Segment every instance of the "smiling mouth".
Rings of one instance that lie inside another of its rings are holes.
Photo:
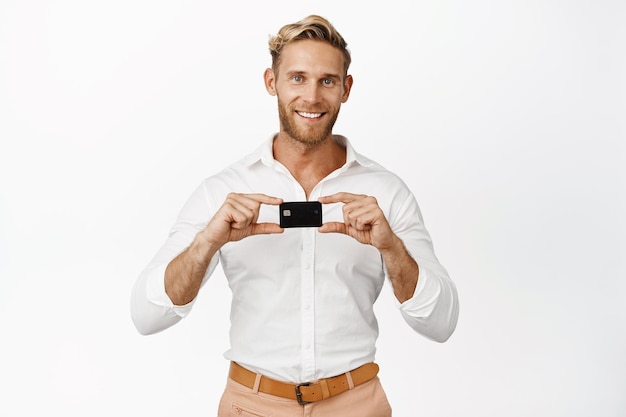
[[[305,118],[309,119],[313,119],[320,118],[325,113],[316,113],[308,112],[296,111],[297,114]]]

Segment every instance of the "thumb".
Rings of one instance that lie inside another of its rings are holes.
[[[284,229],[279,226],[278,224],[274,223],[258,223],[252,225],[251,235],[266,234],[276,234],[283,233]]]
[[[318,231],[321,233],[339,233],[346,234],[346,226],[344,223],[338,222],[327,222],[329,223],[324,223],[320,228],[319,226]]]

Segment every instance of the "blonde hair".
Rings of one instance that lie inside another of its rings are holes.
[[[308,39],[323,41],[337,48],[342,52],[344,59],[344,76],[347,75],[349,66],[351,62],[351,57],[350,52],[347,47],[347,43],[341,35],[327,19],[316,15],[311,15],[295,23],[285,25],[279,31],[277,35],[271,36],[268,43],[271,56],[272,56],[272,68],[277,74],[281,59],[281,52],[284,47],[291,42]]]

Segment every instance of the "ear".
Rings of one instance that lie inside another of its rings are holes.
[[[350,74],[345,77],[343,88],[344,89],[342,98],[341,102],[344,103],[348,100],[353,83],[353,78]]]
[[[277,95],[276,94],[276,92],[275,81],[276,81],[274,72],[271,68],[267,68],[264,73],[264,81],[265,87],[269,94],[273,96]]]

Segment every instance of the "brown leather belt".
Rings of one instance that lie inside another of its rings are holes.
[[[332,377],[323,379],[308,383],[296,384],[283,382],[271,379],[264,376],[260,376],[259,391],[267,394],[295,400],[301,405],[326,399],[340,394],[350,389],[371,380],[378,374],[379,368],[377,364],[373,363],[368,363],[347,373]],[[246,369],[234,362],[231,362],[229,376],[232,380],[254,390],[257,374],[251,371]],[[352,387],[350,385],[350,378],[352,381]]]

